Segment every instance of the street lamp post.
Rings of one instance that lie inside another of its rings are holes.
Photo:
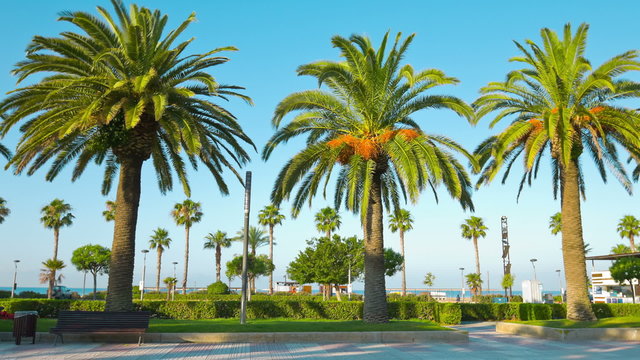
[[[175,284],[177,283],[176,276],[176,265],[179,263],[175,261],[173,263],[172,261],[173,267],[173,279],[176,280],[173,285],[171,291],[172,300],[175,300]]]
[[[14,260],[14,270],[13,283],[11,291],[11,298],[14,298],[15,292],[15,291],[17,288],[17,266],[20,261],[21,260]]]
[[[143,300],[144,294],[145,277],[146,273],[146,256],[149,251],[150,250],[144,249],[140,251],[144,254],[143,261],[143,266],[142,279],[140,289],[141,294],[140,295],[140,300]]]
[[[351,266],[352,256],[350,253],[348,256],[349,261],[348,266],[348,297],[350,301],[351,299]]]
[[[464,267],[460,267],[459,269],[461,272],[461,302],[464,302],[464,272],[465,268]]]
[[[556,270],[556,271],[558,275],[559,283],[560,294],[560,298],[561,304],[563,301],[563,294],[562,283],[561,274],[561,270]]]
[[[534,281],[537,281],[536,270],[535,265],[535,261],[536,263],[537,259],[533,258],[531,259],[530,260],[530,261],[532,264],[533,269]]]

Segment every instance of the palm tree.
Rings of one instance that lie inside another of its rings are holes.
[[[204,245],[204,249],[215,249],[216,275],[216,280],[217,282],[221,281],[220,275],[221,273],[221,249],[230,247],[232,242],[232,238],[229,238],[225,232],[218,230],[215,234],[209,233],[205,238],[206,241]]]
[[[479,273],[472,273],[465,275],[466,279],[466,283],[473,295],[480,295],[482,291],[482,284],[483,282],[481,278],[481,274]]]
[[[316,213],[315,217],[316,227],[319,232],[324,232],[327,238],[331,239],[331,233],[340,228],[341,224],[341,218],[338,212],[334,208],[330,207],[326,207],[321,209]]]
[[[640,70],[637,51],[629,51],[609,59],[598,67],[593,67],[584,56],[588,26],[582,23],[574,34],[567,23],[561,40],[555,32],[546,28],[541,30],[543,47],[527,39],[528,50],[524,45],[516,44],[522,55],[511,60],[524,64],[524,68],[509,73],[505,82],[494,82],[481,89],[482,96],[475,102],[478,119],[491,112],[498,111],[490,126],[511,115],[516,118],[501,133],[486,140],[476,150],[484,169],[477,185],[489,183],[505,164],[508,170],[521,154],[525,167],[520,189],[535,178],[542,158],[549,152],[552,166],[554,197],[560,189],[562,244],[567,289],[567,318],[573,320],[596,320],[588,296],[580,205],[585,185],[580,158],[592,158],[602,177],[606,180],[607,167],[629,192],[631,183],[618,156],[619,150],[628,150],[634,159],[640,159],[638,113],[615,105],[615,100],[638,96],[637,84],[615,78],[631,70]],[[503,180],[510,173],[507,169]]]
[[[159,188],[163,194],[173,189],[175,172],[186,195],[191,196],[185,162],[195,167],[201,161],[211,173],[221,193],[227,194],[229,190],[222,173],[227,168],[242,182],[241,177],[236,168],[244,165],[250,158],[242,145],[253,145],[232,114],[211,100],[233,97],[251,100],[236,92],[241,87],[218,84],[207,71],[230,60],[218,55],[222,51],[234,51],[233,47],[220,48],[200,54],[187,54],[186,50],[192,39],[176,43],[190,23],[196,20],[194,13],[172,31],[165,29],[169,17],[159,12],[131,5],[129,12],[120,0],[112,0],[114,16],[102,7],[98,7],[99,16],[84,12],[64,12],[60,19],[77,27],[78,32],[67,31],[56,37],[34,36],[26,53],[26,59],[18,63],[14,71],[19,83],[28,78],[29,84],[15,90],[0,102],[0,135],[4,135],[16,126],[24,133],[10,162],[15,172],[32,174],[46,164],[52,164],[45,178],[52,181],[66,165],[76,161],[71,179],[77,179],[91,162],[106,166],[101,191],[107,196],[117,175],[116,213],[106,311],[128,311],[133,309],[132,290],[136,230],[140,191],[141,168],[146,160],[152,159]]]
[[[422,190],[443,184],[454,198],[459,199],[464,207],[472,207],[470,196],[470,181],[464,167],[445,148],[463,154],[475,165],[475,158],[450,139],[440,136],[427,135],[411,117],[420,110],[438,108],[450,109],[467,118],[473,118],[472,109],[461,100],[451,96],[427,95],[426,91],[438,85],[455,84],[457,80],[436,69],[415,72],[410,65],[401,65],[401,61],[414,37],[412,34],[401,42],[401,34],[397,35],[391,49],[387,51],[388,32],[377,50],[367,37],[354,35],[347,39],[337,35],[332,38],[332,44],[339,49],[345,61],[337,62],[324,60],[298,67],[298,75],[311,75],[328,87],[328,92],[320,89],[299,92],[289,95],[277,105],[272,122],[277,129],[285,116],[292,112],[302,111],[285,126],[276,130],[262,152],[263,159],[267,160],[278,145],[298,136],[307,135],[306,148],[299,152],[283,167],[276,180],[271,196],[272,202],[276,205],[289,198],[297,184],[297,192],[292,203],[292,216],[297,216],[302,206],[313,199],[320,187],[325,188],[337,163],[341,169],[336,177],[335,204],[337,211],[343,201],[348,210],[360,214],[365,240],[365,298],[363,317],[365,322],[386,322],[388,318],[384,274],[383,205],[397,211],[401,197],[416,202]]]
[[[157,266],[156,287],[156,291],[159,292],[160,290],[160,282],[161,266],[162,256],[165,249],[169,248],[170,244],[172,240],[169,236],[168,230],[162,228],[158,228],[154,230],[154,234],[150,237],[149,242],[149,249],[156,249],[157,253]]]
[[[469,240],[472,240],[473,242],[475,253],[476,270],[476,274],[481,275],[478,244],[477,242],[478,238],[482,237],[482,238],[486,237],[486,230],[489,230],[484,224],[482,218],[471,216],[470,218],[465,220],[465,223],[461,224],[462,237]],[[482,290],[480,286],[480,292]]]
[[[10,210],[6,205],[6,201],[4,198],[0,197],[0,224],[2,224],[5,220],[5,218],[9,215],[11,211]]]
[[[40,282],[48,284],[47,298],[51,300],[53,293],[53,288],[56,284],[62,280],[63,275],[58,275],[56,278],[56,273],[60,270],[66,267],[66,266],[62,260],[54,259],[49,259],[41,263],[45,269],[41,269],[40,278]]]
[[[185,227],[185,248],[184,271],[184,275],[182,283],[182,290],[183,294],[186,294],[188,272],[189,250],[189,239],[190,229],[194,223],[197,223],[201,221],[203,214],[201,211],[201,204],[198,202],[194,202],[187,198],[184,202],[175,204],[174,209],[171,214],[177,225],[181,225]]]
[[[106,201],[106,210],[102,212],[102,214],[107,222],[113,221],[115,220],[116,204],[115,202],[108,200],[110,201]]]
[[[174,277],[168,277],[163,280],[163,282],[167,288],[167,301],[169,301],[171,296],[171,292],[174,291],[175,291],[175,287],[177,283],[177,279]]]
[[[74,216],[71,212],[72,208],[69,204],[60,199],[55,199],[41,209],[42,216],[40,221],[44,224],[45,228],[52,229],[54,233],[54,250],[52,260],[57,260],[59,237],[59,232],[62,227],[71,226],[73,222]]]
[[[621,237],[621,239],[625,237],[629,239],[631,252],[637,252],[634,240],[635,236],[640,235],[640,221],[631,215],[626,215],[619,221],[618,225],[617,230]]]
[[[276,205],[271,204],[262,209],[259,213],[259,223],[264,226],[269,226],[269,259],[273,264],[273,228],[277,225],[281,225],[283,220],[286,219],[284,215],[279,213],[279,209]],[[269,275],[269,295],[273,294],[273,275],[271,272]],[[217,277],[219,282],[219,269]]]
[[[406,296],[406,270],[405,266],[406,262],[405,258],[404,233],[412,229],[413,220],[409,211],[404,209],[400,209],[391,215],[389,222],[389,226],[390,230],[394,233],[399,231],[400,244],[401,250],[401,254],[403,259],[402,266],[402,290],[401,292],[402,296]]]
[[[613,254],[625,254],[633,252],[629,249],[631,248],[623,244],[617,244],[616,246],[612,247],[611,252]]]
[[[265,245],[270,244],[270,240],[267,236],[264,231],[254,226],[250,226],[249,229],[248,236],[249,254],[255,258],[256,254],[257,248]],[[232,240],[236,241],[243,241],[244,237],[244,230],[237,231],[237,236]],[[250,279],[250,289],[256,289],[255,282],[255,277]]]
[[[509,297],[508,296],[507,293],[507,289],[511,289],[515,281],[515,277],[512,273],[508,273],[503,276],[503,277],[501,281],[501,285],[505,292],[505,298]]]
[[[556,235],[562,231],[562,217],[560,212],[558,212],[553,215],[550,218],[549,224],[549,228],[552,234]]]

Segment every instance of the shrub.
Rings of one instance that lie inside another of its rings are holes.
[[[4,290],[0,290],[0,298],[10,298],[11,292],[11,291]]]
[[[35,299],[46,298],[47,296],[46,294],[42,294],[37,292],[31,291],[21,291],[17,296],[17,298],[28,299]]]
[[[509,302],[520,303],[524,302],[523,301],[523,299],[521,295],[514,295],[509,298]]]
[[[221,281],[218,281],[211,284],[207,287],[207,294],[212,295],[216,295],[229,294],[229,288],[226,284]]]

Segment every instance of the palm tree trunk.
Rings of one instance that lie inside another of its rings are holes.
[[[327,230],[326,233],[326,237],[330,239],[331,239],[331,230]]]
[[[401,296],[406,296],[406,271],[405,262],[406,264],[405,258],[404,237],[404,230],[400,229],[399,231],[400,239],[401,254],[403,258],[402,269],[402,277],[401,292]]]
[[[366,236],[364,240],[365,250],[364,256],[365,284],[365,295],[363,311],[363,320],[368,323],[381,323],[388,322],[388,317],[386,296],[385,277],[384,249],[383,232],[383,211],[381,193],[381,173],[377,170],[373,176],[372,182],[370,190],[369,203],[365,223]]]
[[[567,288],[567,319],[581,321],[596,321],[588,295],[584,247],[581,219],[580,198],[578,171],[576,164],[572,161],[561,168],[561,187],[562,237],[562,248]]]
[[[188,274],[189,249],[189,239],[190,227],[186,226],[185,227],[185,246],[184,267],[184,275],[182,285],[182,289],[183,295],[185,295],[187,286]]]
[[[637,252],[637,251],[634,240],[634,236],[633,234],[629,234],[630,248],[632,252]]]
[[[59,237],[59,230],[58,228],[54,228],[53,233],[54,231],[54,247],[53,260],[57,260],[58,251]],[[54,273],[55,275],[55,271],[54,269]]]
[[[118,210],[115,216],[112,249],[105,311],[133,311],[132,296],[132,290],[135,250],[135,236],[141,188],[141,170],[144,159],[137,157],[124,157],[120,162],[120,170],[119,181],[116,198],[116,206]]]
[[[269,259],[273,264],[273,227],[274,227],[271,223],[269,226]],[[269,272],[269,295],[273,295],[273,272]]]
[[[160,286],[161,270],[161,266],[162,250],[160,249],[158,249],[157,260],[157,267],[156,286],[156,291],[159,292]]]
[[[217,243],[215,251],[216,271],[216,282],[220,282],[221,280],[221,245]]]
[[[477,240],[477,237],[473,237],[473,241],[475,253],[476,267],[476,272],[479,276],[481,278],[480,262],[479,257],[479,252]],[[479,285],[479,291],[481,295],[482,290],[481,283],[477,285]]]

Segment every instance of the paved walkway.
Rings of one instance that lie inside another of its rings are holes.
[[[251,343],[201,344],[144,344],[141,348],[133,344],[90,344],[82,343],[58,345],[56,348],[49,344],[40,343],[33,345],[23,340],[23,345],[16,346],[9,342],[0,342],[0,359],[187,359],[209,360],[236,359],[267,360],[274,359],[342,359],[346,360],[375,359],[389,360],[402,359],[437,359],[441,360],[464,359],[634,359],[640,359],[640,344],[599,342],[564,343],[505,335],[494,333],[495,325],[491,323],[478,323],[458,326],[470,332],[470,340],[468,344],[325,344],[307,343],[297,344]]]

